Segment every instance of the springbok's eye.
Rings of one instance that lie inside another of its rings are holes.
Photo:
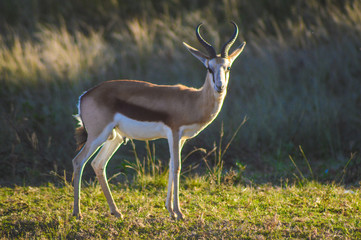
[[[208,71],[212,74],[213,74],[213,70],[210,68],[208,68]]]
[[[230,71],[231,69],[231,67],[227,67],[227,71]]]

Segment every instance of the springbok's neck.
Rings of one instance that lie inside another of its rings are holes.
[[[207,74],[205,81],[205,82],[200,90],[201,94],[201,104],[204,108],[205,112],[210,117],[209,121],[213,121],[220,111],[224,100],[226,95],[226,90],[225,90],[221,93],[216,92],[213,87],[211,83],[210,74]]]

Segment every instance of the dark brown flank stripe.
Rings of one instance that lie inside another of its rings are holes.
[[[169,118],[168,114],[160,111],[152,110],[133,104],[120,99],[115,99],[112,105],[111,105],[115,111],[124,115],[129,118],[140,121],[155,122],[162,122],[167,125],[169,125]]]

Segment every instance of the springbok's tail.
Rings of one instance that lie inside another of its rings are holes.
[[[81,150],[85,143],[86,143],[87,139],[87,133],[84,127],[85,126],[81,126],[77,128],[76,127],[75,134],[75,138],[77,146],[77,151]]]
[[[76,152],[77,151],[81,150],[85,143],[86,143],[88,135],[86,130],[83,125],[83,123],[79,115],[75,115],[73,116],[77,119],[80,126],[79,127],[75,129],[75,138],[77,146]]]

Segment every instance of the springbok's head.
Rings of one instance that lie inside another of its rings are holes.
[[[223,46],[221,50],[221,54],[217,55],[214,47],[204,40],[199,31],[202,23],[197,26],[196,31],[196,35],[200,43],[204,46],[208,53],[207,55],[183,42],[185,46],[191,53],[195,57],[200,60],[207,69],[207,77],[210,81],[214,89],[217,93],[221,93],[225,91],[227,87],[229,76],[230,69],[233,62],[239,55],[243,50],[246,42],[244,42],[236,49],[229,55],[228,52],[231,47],[237,38],[238,34],[238,26],[233,21],[231,22],[234,26],[234,32],[232,36]]]

